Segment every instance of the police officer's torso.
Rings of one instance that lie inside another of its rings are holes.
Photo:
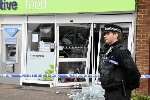
[[[120,57],[120,48],[124,48],[122,47],[124,46],[119,43],[118,42],[114,43],[114,44],[110,46],[105,46],[107,47],[103,48],[102,52],[100,54],[100,64],[99,68],[100,76],[100,80],[103,88],[106,89],[115,89],[117,87],[121,86],[122,82],[123,78],[124,80],[123,68],[121,66],[120,61],[121,57],[120,59],[121,55]]]

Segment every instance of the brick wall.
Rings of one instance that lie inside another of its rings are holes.
[[[136,0],[137,2],[136,6],[137,8],[137,26],[135,27],[137,27],[136,31],[137,29],[136,36],[136,62],[141,73],[142,74],[150,74],[150,50],[149,52],[150,46],[150,0]],[[150,95],[150,80],[146,79],[142,79],[141,81],[141,85],[139,89],[138,89],[140,93]]]

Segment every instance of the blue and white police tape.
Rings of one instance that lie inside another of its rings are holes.
[[[52,74],[51,77],[56,78],[54,77],[63,78],[86,78],[86,77],[90,78],[94,77],[97,78],[95,77],[100,77],[100,75],[92,74]]]
[[[55,77],[62,78],[86,78],[86,77],[90,78],[95,77],[96,78],[100,78],[100,77],[99,73],[98,75],[96,74],[10,74],[6,73],[8,74],[0,74],[0,77],[11,77],[9,78],[14,77],[48,77],[57,78]],[[150,78],[150,74],[144,74],[146,75],[141,75],[141,78],[144,79],[149,79]]]
[[[0,74],[0,77],[50,77],[54,78],[58,77],[59,78],[81,78],[90,77],[88,78],[96,77],[100,77],[100,75],[92,74]]]
[[[145,79],[149,78],[148,79],[150,78],[150,74],[144,74],[146,75],[141,75],[141,78],[147,78]]]

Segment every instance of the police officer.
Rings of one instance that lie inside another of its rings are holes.
[[[135,77],[134,76],[134,73],[137,68],[132,58],[128,49],[121,43],[122,39],[122,29],[120,26],[112,24],[106,24],[104,27],[104,38],[105,44],[100,53],[100,64],[99,68],[101,85],[105,90],[105,100],[130,100],[131,96],[131,91],[133,90],[128,84],[127,78],[131,76]],[[130,76],[127,76],[128,75]]]

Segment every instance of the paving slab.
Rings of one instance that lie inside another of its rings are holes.
[[[7,84],[8,85],[4,84],[0,84],[0,100],[69,100],[68,94],[69,94],[71,90],[68,88],[64,88],[52,87],[54,88],[47,87],[31,86],[23,86]]]

